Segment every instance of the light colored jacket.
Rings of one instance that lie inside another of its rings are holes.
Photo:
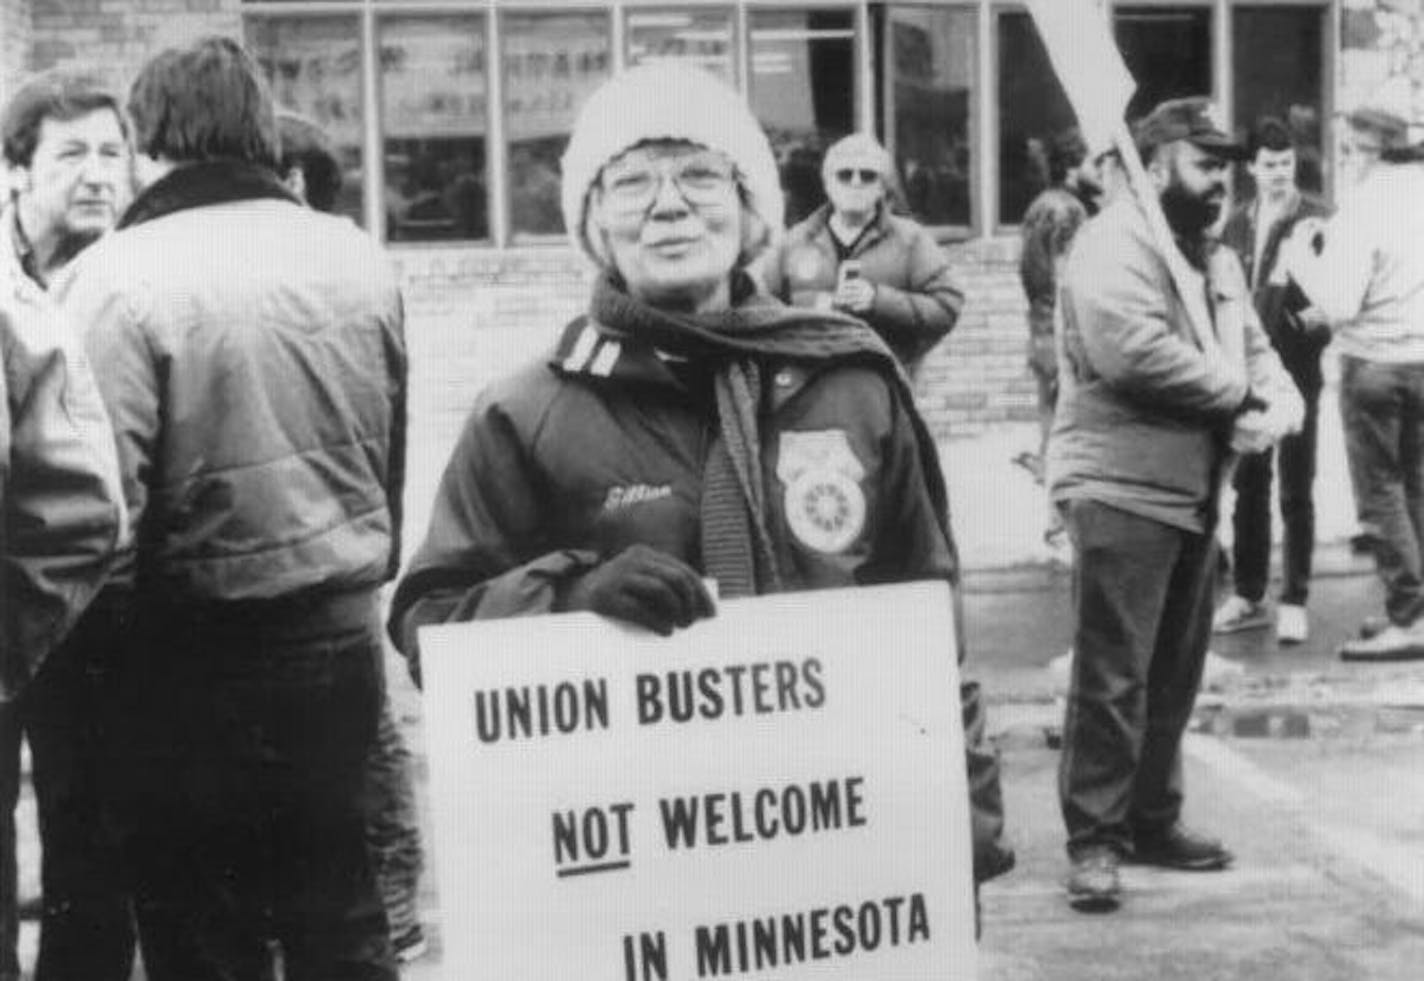
[[[208,203],[197,200],[112,234],[79,257],[62,289],[62,308],[87,328],[86,343],[117,433],[124,488],[137,541],[115,576],[120,587],[136,582],[141,593],[178,601],[257,600],[373,587],[396,571],[404,453],[406,366],[401,298],[388,261],[374,241],[344,219],[316,213],[293,202],[269,197]],[[223,193],[219,176],[205,192]]]
[[[1251,401],[1300,400],[1263,331],[1237,258],[1224,246],[1211,249],[1204,283],[1217,332],[1243,331],[1249,386],[1219,358],[1204,353],[1195,340],[1186,308],[1151,237],[1146,218],[1132,195],[1121,197],[1082,228],[1070,253],[1061,290],[1062,330],[1059,349],[1060,396],[1048,453],[1048,475],[1053,500],[1090,499],[1191,531],[1206,532],[1215,524],[1218,488],[1227,471],[1232,421]]]
[[[1333,323],[1339,353],[1374,362],[1424,363],[1424,165],[1416,163],[1379,164],[1361,185],[1344,195],[1324,234],[1321,254],[1298,256],[1290,271],[1309,298]]]
[[[876,286],[871,309],[858,315],[885,340],[903,364],[912,368],[953,329],[965,300],[962,292],[954,285],[946,255],[927,230],[909,218],[890,214],[882,207],[875,221],[855,245],[849,258],[861,262],[863,278]],[[830,206],[826,205],[789,230],[776,249],[762,262],[763,278],[767,292],[795,306],[829,308],[830,297],[836,290],[839,262],[833,235],[829,228]]]
[[[24,273],[13,244],[13,206],[0,214],[0,340],[5,366],[0,375],[0,702],[13,700],[72,626],[100,586],[123,532],[123,510],[113,433],[77,334],[62,322],[50,296]]]

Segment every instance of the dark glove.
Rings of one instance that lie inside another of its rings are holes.
[[[712,599],[697,572],[679,559],[647,545],[635,544],[580,576],[565,587],[559,606],[563,611],[586,610],[637,624],[664,636],[670,635],[675,627],[686,627],[699,618],[712,616],[715,611]]]

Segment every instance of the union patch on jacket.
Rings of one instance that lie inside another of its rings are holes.
[[[800,542],[815,551],[831,554],[842,552],[856,540],[864,528],[866,516],[866,499],[858,481],[865,475],[865,468],[856,456],[844,429],[781,433],[776,474],[785,487],[784,510],[789,528]]]

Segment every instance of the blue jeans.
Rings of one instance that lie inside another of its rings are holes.
[[[239,981],[269,977],[269,939],[279,942],[287,981],[396,981],[386,915],[380,903],[365,840],[365,764],[375,734],[384,685],[375,593],[370,591],[332,597],[182,606],[141,604],[116,687],[115,804],[130,863],[144,963],[151,981]]]
[[[1137,833],[1163,830],[1178,819],[1183,801],[1180,745],[1200,684],[1210,633],[1217,553],[1214,535],[1190,532],[1093,501],[1079,500],[1068,505],[1067,524],[1076,552],[1074,658],[1065,719],[1059,775],[1060,800],[1071,856],[1089,845],[1106,845],[1125,852]]]
[[[1378,537],[1375,553],[1377,571],[1386,589],[1385,610],[1391,622],[1404,627],[1414,622],[1424,610],[1424,363],[1393,364],[1372,362],[1347,356],[1341,358],[1341,409],[1349,465],[1361,523],[1373,529]]]

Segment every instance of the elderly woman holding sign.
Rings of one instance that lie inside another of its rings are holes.
[[[662,64],[633,69],[597,90],[582,111],[563,160],[562,207],[571,238],[600,269],[586,311],[566,326],[553,354],[489,388],[478,399],[439,487],[427,536],[395,592],[391,636],[418,670],[418,629],[426,624],[585,609],[667,634],[715,611],[704,576],[726,596],[958,576],[937,456],[892,353],[862,322],[833,312],[794,310],[759,292],[745,269],[781,228],[783,200],[768,142],[740,96],[712,76],[695,68]],[[977,863],[983,876],[1006,870],[1013,856],[997,842],[1002,818],[986,811]],[[997,805],[994,759],[975,754],[969,777]],[[971,688],[969,742],[982,723]]]

